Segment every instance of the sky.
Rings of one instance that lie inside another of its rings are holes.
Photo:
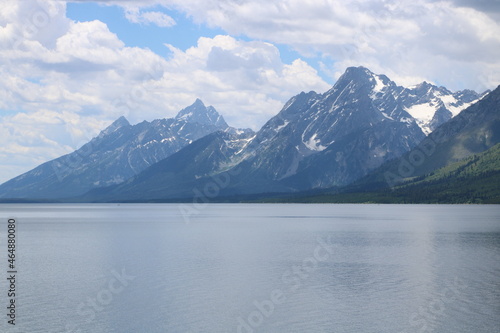
[[[303,91],[326,92],[349,66],[364,66],[378,74],[385,74],[399,85],[408,86],[425,81],[444,86],[453,91],[467,89],[482,92],[500,85],[500,0],[276,0],[111,0],[103,1],[27,0],[0,0],[0,184],[40,164],[78,149],[123,114],[132,124],[147,120],[171,117],[198,98],[217,109],[231,126],[257,130],[281,109],[288,99]]]

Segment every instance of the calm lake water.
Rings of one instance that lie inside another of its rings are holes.
[[[3,310],[0,322],[0,332],[48,333],[77,332],[109,333],[204,332],[287,332],[382,332],[386,333],[419,332],[500,332],[500,206],[444,205],[273,205],[218,204],[203,206],[164,204],[94,205],[90,204],[34,205],[0,205],[0,305]],[[16,327],[7,324],[7,218],[15,218],[17,226]]]

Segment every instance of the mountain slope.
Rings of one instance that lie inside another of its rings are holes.
[[[463,202],[472,203],[493,202],[500,203],[500,142],[482,153],[473,155],[460,161],[439,169],[425,176],[416,178],[408,183],[396,188],[396,194],[402,197],[410,198],[415,201],[440,202]]]
[[[478,102],[464,110],[456,117],[442,125],[433,132],[415,148],[398,159],[385,164],[378,170],[358,182],[360,188],[393,186],[410,178],[424,175],[473,155],[485,151],[500,142],[500,86]]]
[[[83,196],[83,200],[96,201],[133,201],[156,200],[168,198],[189,198],[197,194],[196,190],[200,192],[204,191],[206,184],[214,182],[214,170],[226,170],[230,168],[231,157],[238,151],[242,149],[255,134],[252,130],[238,131],[228,129],[224,131],[218,131],[208,135],[194,142],[183,149],[146,169],[138,175],[117,186],[96,189]],[[225,187],[219,183],[219,187]],[[213,187],[208,191],[214,191]]]
[[[243,191],[250,187],[257,191],[281,190],[285,189],[296,190],[346,184],[360,177],[389,159],[399,156],[413,147],[425,137],[415,120],[408,114],[397,100],[400,87],[383,75],[377,75],[362,67],[347,69],[345,73],[330,90],[323,94],[303,93],[291,99],[279,114],[266,123],[249,145],[236,158],[244,162],[241,166],[247,178],[237,185]],[[272,183],[280,183],[279,187],[258,189],[254,186],[261,178]]]
[[[197,100],[194,104],[180,111],[175,119],[160,119],[149,122],[145,121],[133,126],[122,116],[89,142],[74,152],[43,164],[36,168],[5,183],[0,186],[0,198],[60,198],[77,196],[84,193],[93,188],[118,184],[135,175],[152,165],[178,151],[195,140],[218,130],[226,130],[228,126],[222,117],[217,113],[213,107],[205,107],[201,101]]]
[[[293,198],[284,199],[281,201],[304,202],[368,202],[443,203],[500,203],[500,85],[499,87],[449,121],[438,128],[416,147],[398,159],[386,163],[355,183],[344,188],[328,190],[323,194],[300,194]]]
[[[489,203],[500,204],[500,143],[482,153],[471,156],[461,161],[453,163],[445,167],[436,170],[430,174],[415,178],[391,189],[387,188],[374,191],[361,191],[315,195],[299,196],[277,199],[270,199],[269,202],[303,202],[316,203],[320,202],[341,203],[361,203],[365,202],[388,203]]]
[[[346,185],[365,175],[387,161],[399,156],[408,151],[424,139],[430,128],[441,124],[455,116],[465,107],[478,100],[482,96],[469,90],[453,93],[444,88],[425,83],[409,88],[398,86],[385,75],[377,75],[363,67],[349,67],[330,90],[323,94],[303,93],[291,99],[279,114],[266,123],[253,140],[240,155],[243,162],[243,173],[248,177],[236,186],[248,194],[250,188],[254,191],[293,191]],[[273,184],[260,189],[255,185],[259,183]],[[425,104],[425,116],[421,113]],[[430,114],[429,120],[424,118]]]

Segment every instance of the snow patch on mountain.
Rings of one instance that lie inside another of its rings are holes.
[[[384,112],[381,110],[380,110],[382,115],[386,118],[390,120],[395,120],[385,112]]]
[[[186,120],[193,116],[193,112],[188,112],[190,113],[186,113],[182,115],[177,118],[178,119]]]
[[[481,96],[475,92],[470,90],[459,91],[454,93],[443,87],[439,87],[426,82],[402,90],[402,101],[405,111],[409,113],[416,120],[418,125],[425,134],[428,135],[441,124],[458,115],[463,110],[479,100]]]
[[[422,104],[417,104],[405,109],[405,111],[409,113],[416,121],[418,125],[427,136],[432,130],[429,125],[433,118],[436,111],[435,106],[429,103],[424,103]]]
[[[328,148],[322,145],[321,146],[321,141],[318,139],[316,139],[317,135],[316,133],[310,137],[308,141],[302,143],[310,150],[313,151],[322,151]]]
[[[275,131],[278,132],[283,128],[287,126],[289,123],[289,121],[285,121],[283,125],[278,125],[280,126],[276,127]]]
[[[373,92],[380,92],[384,89],[385,85],[382,81],[378,75],[375,75],[373,76],[376,82],[376,84],[374,88],[373,87]]]
[[[439,97],[444,104],[447,109],[452,113],[453,117],[454,117],[459,114],[462,110],[468,107],[474,103],[475,101],[474,102],[464,103],[460,101],[459,101],[452,95],[447,95],[443,96],[439,96]]]

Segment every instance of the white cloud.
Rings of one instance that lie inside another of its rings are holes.
[[[424,80],[433,81],[452,89],[471,88],[480,91],[500,84],[500,25],[492,17],[481,10],[486,4],[485,0],[476,8],[473,1],[391,0],[380,2],[361,0],[332,1],[300,0],[269,1],[265,0],[188,0],[102,1],[108,5],[117,4],[123,7],[127,20],[140,24],[152,24],[167,28],[176,22],[163,12],[151,10],[157,6],[180,10],[196,22],[224,29],[228,34],[246,36],[249,41],[221,35],[214,38],[200,38],[197,44],[186,50],[167,45],[171,52],[170,58],[164,58],[146,49],[128,47],[101,21],[73,22],[66,17],[65,1],[26,0],[21,1],[3,1],[0,16],[0,109],[10,112],[0,116],[0,128],[4,134],[0,140],[1,181],[50,159],[77,148],[122,114],[132,122],[169,117],[198,98],[216,107],[231,125],[256,129],[278,111],[286,100],[301,91],[325,91],[329,87],[306,61],[311,57],[317,59],[325,72],[336,78],[349,66],[364,65],[376,72],[386,74],[400,84],[413,84]],[[284,63],[276,45],[288,45],[302,54],[305,60],[297,59],[291,63]]]
[[[497,1],[446,0],[415,0],[410,2],[403,0],[369,1],[363,0],[347,0],[343,1],[329,0],[283,0],[279,1],[257,0],[212,0],[148,0],[146,6],[159,5],[178,8],[198,22],[221,28],[233,35],[244,35],[252,38],[291,46],[306,57],[321,57],[334,64],[333,72],[344,72],[346,65],[364,65],[375,71],[386,74],[400,83],[416,83],[422,79],[435,82],[454,90],[468,88],[480,91],[493,88],[500,83],[500,22],[494,18],[500,11]],[[131,5],[129,1],[114,1],[114,3]],[[133,1],[134,5],[140,6],[141,2]]]
[[[241,127],[246,127],[250,126],[257,129],[272,116],[277,113],[287,99],[304,90],[312,90],[325,91],[330,87],[318,77],[317,72],[303,61],[297,60],[290,64],[285,64],[281,61],[278,49],[269,43],[240,41],[230,36],[217,36],[213,38],[200,38],[196,47],[192,47],[185,51],[180,50],[171,45],[172,57],[168,60],[163,78],[154,85],[163,100],[175,100],[182,103],[174,106],[176,110],[191,102],[197,95],[208,104],[212,104],[223,114],[230,125]],[[173,96],[186,96],[180,100]]]
[[[174,116],[180,109],[190,104],[198,97],[217,108],[231,125],[258,129],[265,121],[278,112],[287,99],[303,90],[323,91],[330,88],[306,62],[297,60],[290,64],[283,63],[277,48],[270,43],[239,40],[229,36],[217,36],[213,38],[200,38],[196,45],[184,51],[168,45],[172,54],[167,60],[147,49],[128,47],[101,21],[75,22],[66,19],[64,2],[27,0],[22,2],[12,2],[6,10],[13,15],[0,15],[0,110],[9,110],[8,114],[0,115],[0,126],[4,134],[0,141],[2,162],[0,183],[41,163],[76,149],[121,115],[125,115],[132,123],[141,121]],[[48,18],[45,22],[27,30],[32,12]]]
[[[156,25],[160,27],[173,27],[176,23],[174,19],[168,15],[164,13],[157,11],[143,11],[136,7],[130,7],[125,10],[125,16],[131,23],[145,24],[147,25],[152,24]]]
[[[14,115],[5,115],[0,118],[0,130],[3,134],[0,138],[1,177],[0,183],[29,170],[34,167],[47,161],[61,156],[75,150],[91,139],[94,134],[99,132],[99,129],[106,125],[106,122],[87,117],[82,117],[74,113],[45,110],[29,113],[18,113]]]

